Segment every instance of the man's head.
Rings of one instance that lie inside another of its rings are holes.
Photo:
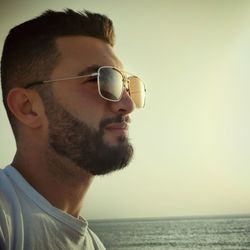
[[[15,118],[8,108],[7,101],[8,92],[15,87],[24,87],[27,83],[40,80],[49,79],[52,72],[61,57],[60,52],[57,47],[56,40],[61,37],[74,36],[83,36],[94,37],[103,41],[112,46],[114,45],[114,31],[112,21],[105,16],[94,13],[86,12],[75,12],[72,10],[68,9],[64,12],[57,12],[49,10],[36,18],[23,23],[11,29],[7,37],[4,45],[1,63],[1,77],[3,100],[10,121],[15,133]]]
[[[129,120],[128,114],[133,111],[134,104],[128,92],[124,90],[120,100],[116,102],[112,102],[101,97],[98,93],[96,77],[91,77],[72,79],[45,84],[25,89],[28,83],[32,82],[65,78],[77,76],[83,72],[90,74],[96,72],[96,68],[103,66],[111,66],[122,70],[122,65],[113,52],[112,47],[114,43],[114,33],[112,22],[105,16],[88,12],[82,13],[77,13],[71,10],[63,12],[48,11],[36,18],[20,25],[11,30],[5,42],[1,63],[3,100],[19,147],[30,136],[37,136],[36,140],[44,140],[47,144],[47,152],[52,152],[58,156],[69,160],[75,165],[86,170],[95,175],[102,174],[124,167],[129,163],[134,150],[128,141],[127,128]]]

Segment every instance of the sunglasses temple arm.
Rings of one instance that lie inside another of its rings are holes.
[[[44,83],[44,81],[36,81],[38,82],[33,82],[28,84],[28,85],[24,87],[26,89],[36,85],[39,85]]]
[[[98,73],[90,73],[92,74],[83,75],[72,77],[63,78],[51,80],[43,81],[44,83],[48,83],[52,82],[61,81],[72,80],[76,79],[85,78],[93,76],[97,76],[100,74]]]

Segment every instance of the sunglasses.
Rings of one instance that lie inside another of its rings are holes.
[[[145,86],[142,80],[136,76],[129,74],[125,72],[121,71],[115,67],[109,66],[103,66],[98,68],[97,72],[89,74],[72,77],[44,81],[34,82],[29,84],[24,88],[28,88],[35,85],[40,84],[50,83],[60,81],[92,77],[96,77],[97,79],[98,91],[100,96],[104,99],[113,102],[117,102],[121,100],[124,91],[128,92],[135,105],[136,108],[143,108],[145,104],[145,100],[146,92]]]

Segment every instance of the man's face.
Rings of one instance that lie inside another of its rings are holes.
[[[125,167],[129,162],[133,154],[133,149],[128,140],[128,133],[129,113],[133,111],[134,105],[128,93],[125,91],[122,98],[119,102],[112,102],[105,100],[99,96],[96,79],[86,78],[56,82],[48,89],[48,93],[42,94],[48,121],[48,138],[49,148],[56,152],[57,154],[70,160],[76,165],[95,175],[105,174],[112,171]],[[87,74],[94,73],[91,69],[93,65],[96,66],[112,66],[122,69],[121,64],[114,54],[110,46],[99,39],[81,36],[58,38],[57,45],[61,55],[61,59],[51,75],[51,79],[56,79],[73,76],[77,76],[81,72],[89,68],[90,70]]]

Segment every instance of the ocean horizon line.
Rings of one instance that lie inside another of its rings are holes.
[[[144,217],[134,217],[114,218],[105,218],[93,219],[89,219],[87,220],[91,223],[102,222],[116,222],[121,221],[119,222],[126,221],[140,221],[149,220],[147,221],[154,220],[175,220],[194,219],[205,219],[228,218],[246,218],[250,217],[250,213],[233,213],[231,214],[212,214],[192,215],[188,215],[164,216]]]

